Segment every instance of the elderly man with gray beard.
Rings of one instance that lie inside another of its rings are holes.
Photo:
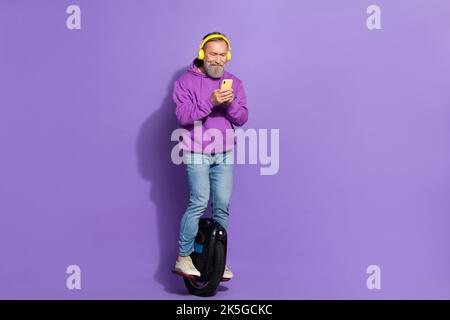
[[[175,104],[175,113],[182,127],[190,132],[190,141],[179,146],[184,149],[183,160],[186,167],[190,192],[188,205],[180,223],[178,256],[173,271],[184,276],[195,276],[200,277],[200,273],[195,267],[190,256],[194,249],[194,242],[198,229],[199,218],[205,213],[211,195],[212,209],[212,218],[219,223],[226,229],[228,224],[229,206],[232,190],[233,173],[232,162],[235,139],[229,139],[226,134],[226,130],[233,130],[235,126],[241,126],[248,121],[247,101],[242,81],[238,78],[225,70],[226,63],[231,59],[231,48],[230,43],[226,36],[221,33],[215,32],[205,35],[199,49],[198,56],[183,75],[174,82],[173,100]],[[222,133],[223,140],[220,144],[222,148],[217,148],[210,152],[206,147],[211,141],[195,141],[194,126],[195,121],[200,121],[203,131],[213,128]],[[232,87],[228,90],[220,91],[220,85],[224,79],[233,79]],[[222,280],[229,280],[234,276],[231,271],[226,265]],[[200,146],[200,150],[196,150],[194,146]]]

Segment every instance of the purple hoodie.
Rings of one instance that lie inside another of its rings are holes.
[[[174,84],[174,89],[172,98],[176,106],[175,113],[182,127],[189,131],[190,146],[185,142],[181,142],[179,146],[183,149],[198,152],[211,153],[211,146],[205,150],[205,147],[213,142],[215,137],[205,136],[199,140],[199,135],[194,135],[194,121],[201,121],[201,129],[204,136],[206,130],[211,129],[216,129],[220,131],[223,138],[221,146],[212,151],[217,153],[230,150],[236,142],[234,136],[234,126],[241,126],[247,122],[248,118],[248,113],[246,97],[243,85],[241,80],[229,72],[225,71],[222,77],[218,79],[211,78],[199,71],[194,60],[187,71],[176,80]],[[220,88],[220,84],[223,79],[233,79],[232,87],[234,91],[234,100],[228,105],[224,104],[213,106],[210,98],[214,90]],[[226,129],[231,129],[228,136],[226,134]],[[196,132],[200,131],[200,127],[196,127]],[[186,140],[186,135],[184,135],[182,140]]]

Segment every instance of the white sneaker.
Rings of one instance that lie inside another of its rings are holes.
[[[226,281],[232,279],[234,275],[233,274],[230,269],[226,266],[225,265],[225,269],[222,277],[222,280]]]
[[[194,277],[200,277],[201,275],[200,273],[195,267],[190,256],[187,256],[187,258],[180,261],[177,259],[173,272],[179,274],[183,276]]]

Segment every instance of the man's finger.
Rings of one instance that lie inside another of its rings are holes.
[[[231,95],[223,95],[219,98],[222,100],[227,100],[231,98]]]

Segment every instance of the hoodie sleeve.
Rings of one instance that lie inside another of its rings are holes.
[[[245,91],[243,85],[240,80],[235,92],[235,96],[231,104],[227,108],[227,117],[233,124],[237,126],[241,126],[246,123],[248,119],[248,115],[247,102]]]
[[[174,85],[174,89],[172,97],[174,102],[176,106],[175,111],[177,117],[181,125],[189,125],[194,123],[194,121],[200,120],[210,114],[213,107],[212,102],[208,99],[194,103],[192,95],[189,91],[180,80],[176,80]]]

